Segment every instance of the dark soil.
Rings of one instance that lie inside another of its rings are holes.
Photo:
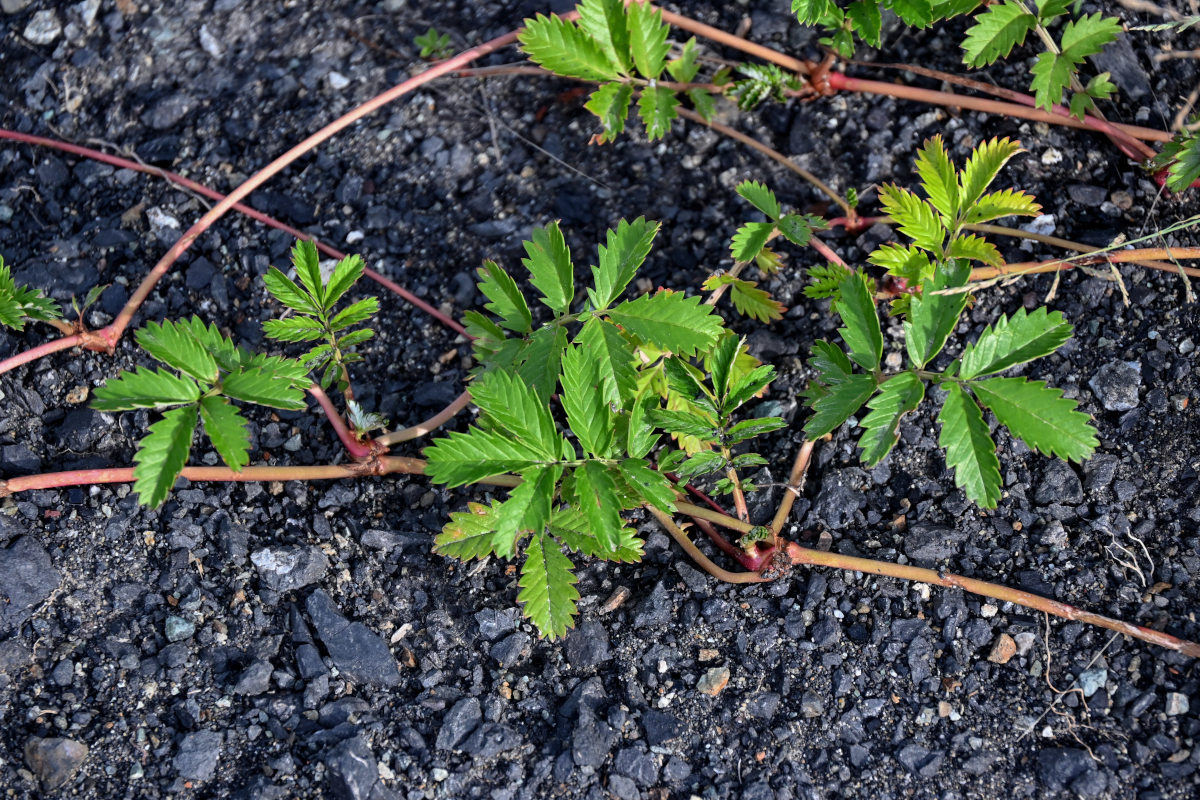
[[[126,485],[17,494],[0,509],[0,783],[7,797],[682,798],[939,797],[1195,797],[1200,788],[1200,679],[1195,662],[1135,641],[960,593],[866,575],[803,570],[754,589],[720,584],[698,571],[649,520],[641,565],[583,564],[579,626],[564,642],[542,642],[515,611],[516,571],[499,560],[463,566],[430,554],[430,540],[448,516],[484,491],[446,492],[417,477],[339,483],[182,486],[159,511],[140,510]],[[1001,313],[1049,302],[1077,326],[1076,339],[1027,373],[1056,383],[1094,415],[1103,445],[1083,467],[1048,460],[1001,435],[1005,496],[996,512],[977,510],[952,485],[929,410],[906,423],[899,448],[874,471],[858,466],[848,425],[820,446],[789,537],[885,560],[906,560],[1019,587],[1194,640],[1200,639],[1200,315],[1176,275],[1123,267],[1123,288],[1098,273],[1034,277],[983,292],[951,347],[961,347]],[[664,223],[645,275],[653,284],[695,291],[707,273],[728,264],[728,238],[749,209],[732,190],[744,178],[766,180],[789,206],[822,211],[813,189],[748,149],[687,123],[654,145],[634,134],[604,148],[586,144],[597,127],[569,82],[522,77],[441,81],[354,126],[253,195],[253,205],[348,251],[455,315],[480,304],[472,272],[486,256],[515,267],[530,228],[561,218],[581,268],[617,219],[645,214]],[[4,0],[0,27],[0,126],[124,152],[226,192],[309,133],[404,78],[416,60],[412,37],[435,24],[461,48],[503,33],[542,3],[189,0],[62,3]],[[1104,139],[1082,132],[862,96],[724,114],[843,190],[857,186],[868,214],[876,207],[873,182],[913,183],[912,159],[923,138],[942,132],[958,161],[989,136],[1017,136],[1028,149],[1001,178],[1036,195],[1061,236],[1096,244],[1157,230],[1200,210],[1195,197],[1167,198]],[[141,277],[207,204],[161,180],[43,149],[0,143],[0,250],[17,275],[61,300],[112,283],[86,321],[97,328],[111,320]],[[94,413],[81,398],[139,357],[128,336],[114,357],[63,352],[2,376],[0,470],[6,475],[129,464],[149,417]],[[250,345],[263,345],[258,323],[274,314],[258,276],[286,260],[290,237],[230,214],[200,239],[145,303],[137,322],[198,314]],[[462,390],[470,348],[452,332],[386,295],[376,337],[355,373],[360,400],[404,426],[428,417]],[[813,339],[836,335],[827,304],[804,299],[800,271],[813,253],[799,250],[766,287],[791,310],[775,325],[734,322],[781,377],[764,403],[795,425],[760,445],[777,480],[788,473],[805,416],[794,396],[810,376],[803,363]],[[1153,61],[1156,51],[1198,47],[1196,28],[1186,34],[1137,33],[1105,55],[1122,92],[1109,117],[1164,128],[1196,83],[1194,60]],[[319,413],[254,413],[254,463],[327,464],[341,454]],[[814,56],[814,38],[789,17],[785,0],[745,4],[688,4],[684,12],[731,31],[748,18],[753,40]],[[957,25],[915,35],[890,27],[884,58],[958,71]],[[890,232],[825,236],[846,259],[857,263]],[[984,72],[984,79],[1022,89],[1029,52]],[[53,338],[38,324],[0,341],[0,357]],[[711,670],[727,670],[729,684],[714,697],[696,687]],[[45,11],[60,29],[42,44],[30,24]],[[1057,254],[1039,247],[1028,253],[1002,241],[1010,261]],[[1017,651],[1005,664],[988,660],[1007,635]],[[1200,244],[1191,230],[1168,238],[1172,244]]]

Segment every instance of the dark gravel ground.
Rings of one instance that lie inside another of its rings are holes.
[[[421,479],[396,477],[348,483],[183,486],[160,511],[141,511],[124,485],[33,492],[4,500],[0,523],[0,779],[6,797],[676,798],[943,797],[1195,797],[1200,789],[1200,676],[1193,661],[1098,630],[950,591],[857,574],[801,570],[769,586],[731,588],[700,573],[648,522],[644,563],[581,568],[581,624],[563,643],[541,642],[515,612],[516,572],[498,560],[464,567],[430,555],[431,534],[478,492],[446,492]],[[1200,316],[1177,275],[1123,269],[1129,301],[1103,276],[1063,273],[1050,303],[1078,326],[1075,340],[1029,373],[1052,380],[1096,417],[1103,445],[1083,468],[1043,459],[1002,437],[1005,497],[996,512],[980,512],[952,488],[929,412],[907,422],[898,451],[874,471],[858,467],[847,428],[820,447],[790,537],[886,560],[904,559],[1014,586],[1200,640],[1200,382],[1197,371]],[[357,125],[253,195],[255,206],[350,251],[454,315],[478,304],[471,271],[487,256],[515,266],[530,227],[561,218],[580,263],[619,217],[644,214],[665,223],[646,275],[654,284],[695,289],[708,271],[728,264],[727,239],[747,211],[731,190],[743,178],[766,179],[787,203],[806,210],[819,198],[780,167],[708,131],[683,124],[663,142],[586,146],[595,126],[566,82],[512,78],[438,83]],[[107,146],[227,191],[303,136],[403,78],[415,56],[412,37],[434,23],[462,46],[499,35],[542,3],[288,2],[0,1],[0,124],[11,129]],[[737,116],[737,123],[874,208],[873,181],[912,182],[911,158],[923,138],[942,131],[959,161],[984,137],[1014,135],[1030,150],[1003,177],[1037,195],[1060,235],[1098,244],[1164,227],[1200,210],[1194,197],[1168,199],[1099,137],[856,95]],[[105,325],[145,271],[206,206],[162,181],[43,150],[0,144],[0,250],[19,276],[62,299],[111,282],[88,323]],[[115,357],[61,352],[0,380],[0,470],[6,475],[129,463],[147,417],[93,413],[86,392],[136,360],[128,340]],[[143,308],[140,321],[198,313],[255,346],[271,309],[257,276],[285,259],[290,239],[231,214],[201,238]],[[437,324],[386,297],[378,336],[356,373],[362,402],[407,425],[426,417],[461,392],[469,348]],[[804,251],[768,287],[791,311],[773,326],[735,323],[781,375],[766,402],[797,424],[761,445],[776,477],[788,471],[804,417],[793,396],[808,377],[802,361],[813,339],[834,335],[828,308],[801,295]],[[1197,82],[1193,60],[1153,62],[1154,52],[1200,46],[1195,31],[1182,35],[1138,33],[1105,55],[1122,91],[1111,118],[1164,127]],[[340,451],[316,413],[255,415],[255,463],[327,463]],[[774,46],[811,54],[811,42],[778,1],[685,6],[686,13]],[[1054,281],[1046,275],[984,292],[952,346],[961,346],[999,314],[1043,302]],[[916,36],[891,29],[887,59],[958,69],[954,27]],[[887,232],[827,238],[848,260],[860,260]],[[0,357],[48,339],[45,326],[0,341]],[[1020,58],[985,77],[1019,88]],[[716,696],[697,689],[702,679],[729,682]],[[605,601],[623,589],[627,602],[609,611]],[[1200,244],[1190,231],[1170,243]]]

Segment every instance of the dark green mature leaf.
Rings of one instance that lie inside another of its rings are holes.
[[[314,243],[309,240],[298,240],[291,252],[292,261],[298,277],[308,294],[318,307],[326,308],[324,287],[319,264],[319,254]]]
[[[533,388],[543,400],[548,401],[555,392],[558,380],[562,354],[568,343],[568,333],[562,325],[550,325],[539,329],[533,333],[527,344],[522,347],[519,357],[521,362],[516,372],[524,382]],[[499,369],[504,369],[503,364],[494,364]]]
[[[344,351],[373,337],[375,332],[370,329],[360,329],[346,334],[337,339],[337,343],[340,349]],[[347,353],[343,352],[343,360],[347,362],[362,359],[357,353]]]
[[[663,373],[669,387],[679,397],[714,415],[718,415],[718,409],[712,392],[702,383],[704,374],[681,358],[666,358],[663,363]]]
[[[633,87],[631,83],[614,81],[602,85],[593,92],[585,106],[585,108],[599,118],[604,130],[599,137],[600,143],[611,142],[624,131],[633,93]]]
[[[210,384],[216,380],[218,373],[217,361],[197,340],[190,335],[188,328],[168,320],[161,323],[149,322],[135,333],[136,342],[153,358],[173,368],[202,382]]]
[[[851,273],[839,286],[839,298],[832,306],[842,321],[844,326],[838,329],[839,333],[850,349],[850,359],[868,371],[877,369],[882,357],[883,337],[871,290],[867,287],[869,279],[863,273]]]
[[[966,212],[965,221],[971,224],[985,222],[1007,216],[1017,215],[1024,216],[1037,216],[1041,211],[1040,205],[1034,201],[1033,197],[1022,191],[1008,189],[985,194]]]
[[[634,531],[625,526],[620,529],[617,550],[610,552],[605,550],[590,528],[590,524],[582,511],[576,508],[564,508],[553,511],[549,527],[550,533],[559,539],[574,552],[615,562],[634,563],[641,561],[643,554],[643,544]]]
[[[731,332],[726,332],[719,340],[717,345],[709,356],[708,365],[712,378],[712,385],[716,395],[719,411],[723,414],[730,410],[725,407],[725,401],[731,388],[731,379],[734,362],[742,344],[742,340]]]
[[[1022,43],[1029,32],[1036,26],[1037,18],[1026,11],[1022,5],[1010,0],[990,5],[987,10],[975,17],[975,24],[968,29],[962,44],[965,64],[976,68],[988,65],[1003,57],[1007,57],[1015,46]]]
[[[364,322],[379,311],[379,300],[375,297],[369,297],[358,301],[345,308],[333,317],[329,324],[330,330],[336,332],[358,323]]]
[[[484,557],[493,553],[493,533],[495,526],[495,508],[476,503],[468,503],[469,512],[451,512],[449,521],[435,538],[434,551],[442,555],[464,561]]]
[[[812,406],[814,413],[804,427],[805,434],[811,440],[831,432],[856,413],[875,391],[877,384],[872,375],[856,374],[847,376],[840,382],[828,387],[826,393],[817,399]]]
[[[530,272],[530,282],[543,294],[542,301],[557,315],[567,314],[574,295],[574,272],[570,252],[556,220],[541,228],[535,228],[532,232],[532,240],[524,242],[524,247],[529,257],[521,261]]]
[[[490,301],[484,307],[500,318],[500,326],[517,333],[526,334],[531,332],[532,318],[526,301],[515,282],[504,269],[491,260],[485,260],[484,265],[478,271],[480,278],[478,288]]]
[[[570,559],[562,553],[557,542],[546,534],[536,533],[526,547],[526,558],[519,583],[522,588],[516,600],[522,604],[524,615],[534,622],[541,635],[551,640],[563,637],[574,624],[579,594],[574,585],[577,581]]]
[[[1183,131],[1178,134],[1164,147],[1161,155],[1166,157],[1166,162],[1170,164],[1166,184],[1172,192],[1181,193],[1200,178],[1200,131]]]
[[[940,264],[932,279],[928,279],[923,283],[920,295],[911,297],[908,318],[904,323],[907,353],[915,368],[922,369],[942,350],[948,337],[952,333],[967,302],[968,294],[964,292],[943,295],[936,292],[964,286],[969,278],[971,270],[969,262],[964,259],[954,259]]]
[[[881,385],[877,394],[868,401],[867,405],[871,410],[859,423],[864,430],[859,442],[862,462],[869,467],[873,467],[889,453],[898,439],[898,426],[903,416],[917,408],[924,396],[924,382],[912,372],[904,372],[896,375]]]
[[[674,469],[681,482],[685,482],[696,476],[709,473],[724,468],[726,464],[724,457],[718,452],[703,450],[690,457],[680,465]]]
[[[102,411],[119,411],[140,408],[160,408],[196,402],[200,396],[200,389],[193,380],[159,369],[152,370],[139,366],[134,372],[124,372],[95,390],[91,408]]]
[[[1064,27],[1061,38],[1061,47],[1063,54],[1080,64],[1086,57],[1099,53],[1105,45],[1115,40],[1122,31],[1121,21],[1113,17],[1105,17],[1099,12],[1089,15],[1085,15],[1076,20],[1068,21]]]
[[[822,219],[813,215],[789,213],[783,216],[777,221],[777,226],[781,234],[792,243],[798,246],[804,246],[808,244],[814,231],[824,229],[828,227]]]
[[[689,88],[686,93],[691,101],[695,111],[707,122],[712,122],[716,111],[715,102],[711,93],[703,88]]]
[[[623,303],[609,311],[608,315],[613,321],[640,338],[661,349],[689,357],[712,346],[722,329],[722,322],[710,305],[701,305],[699,296],[688,297],[680,293],[661,290],[654,295],[648,294]]]
[[[742,224],[735,233],[732,240],[730,250],[735,261],[743,262],[753,260],[764,247],[775,227],[774,222],[753,222]]]
[[[525,19],[523,28],[518,37],[524,52],[536,63],[557,74],[581,79],[603,81],[617,79],[621,67],[610,60],[601,44],[573,24],[555,15],[547,17],[539,13],[535,19]]]
[[[804,294],[811,299],[820,299],[837,297],[838,288],[841,283],[851,272],[847,267],[837,264],[829,263],[824,265],[816,265],[806,270],[806,276],[811,284],[805,287]]]
[[[774,193],[764,183],[753,181],[744,181],[736,187],[736,192],[773,221],[778,219],[782,214],[780,205]]]
[[[628,422],[626,429],[626,453],[633,458],[643,458],[649,454],[660,438],[646,418],[648,410],[655,404],[656,399],[648,393],[635,399],[630,410]]]
[[[973,502],[982,507],[994,508],[1001,497],[1001,478],[995,446],[979,408],[957,383],[944,384],[947,391],[947,397],[938,416],[942,428],[938,442],[946,451],[947,464],[955,470],[955,482]]]
[[[606,236],[607,246],[598,246],[598,265],[592,267],[594,289],[588,289],[589,297],[594,308],[598,310],[607,308],[621,295],[645,260],[660,229],[660,223],[647,221],[644,217],[639,217],[632,222],[621,220],[615,230],[610,229]]]
[[[248,425],[237,409],[225,398],[217,396],[206,396],[200,400],[199,412],[209,439],[226,465],[235,471],[240,471],[249,461],[249,452],[250,442]]]
[[[677,119],[678,98],[671,89],[659,86],[644,88],[641,92],[638,101],[639,115],[646,129],[648,139],[652,141],[661,138],[670,130],[672,120]]]
[[[670,48],[667,39],[669,27],[662,22],[661,11],[647,4],[633,3],[626,7],[630,51],[633,61],[642,77],[652,80],[658,79],[663,71],[666,56]]]
[[[781,418],[772,417],[768,418],[756,418],[742,421],[732,426],[727,433],[727,442],[731,445],[768,433],[783,429],[788,427],[788,423]]]
[[[933,20],[932,0],[883,0],[883,5],[892,9],[907,25],[918,28],[927,27]]]
[[[1091,455],[1099,443],[1089,415],[1077,410],[1077,402],[1064,397],[1061,389],[1048,386],[1043,382],[1015,376],[1015,378],[992,378],[973,381],[968,385],[981,402],[1015,435],[1032,448],[1045,455],[1053,455],[1080,463]]]
[[[632,458],[619,462],[617,469],[626,482],[639,493],[643,500],[668,514],[674,513],[676,496],[669,480],[659,472],[650,468],[645,460],[638,458]]]
[[[867,44],[873,47],[878,47],[881,43],[881,32],[882,18],[878,0],[856,0],[847,6],[845,14],[851,21],[858,36]]]
[[[495,525],[492,548],[499,557],[510,558],[515,552],[516,544],[523,533],[532,532],[536,535],[541,533],[549,520],[555,488],[563,470],[559,465],[532,467],[521,472],[522,482],[511,491],[508,499],[495,508]]]
[[[297,316],[284,319],[273,319],[265,320],[262,325],[263,332],[268,338],[280,341],[293,342],[313,341],[326,337],[326,330],[319,320],[309,317]]]
[[[161,505],[185,466],[190,452],[192,437],[197,421],[197,409],[194,404],[166,411],[162,419],[150,426],[149,431],[141,440],[134,458],[134,488],[141,504],[152,508]]]
[[[331,309],[342,297],[362,276],[365,270],[365,265],[361,257],[355,254],[345,257],[338,262],[325,289],[325,296],[324,301],[326,309]]]
[[[1055,18],[1064,14],[1072,4],[1073,0],[1037,0],[1038,20],[1046,24]]]
[[[878,247],[866,258],[869,262],[885,269],[892,276],[907,281],[910,286],[917,286],[927,277],[933,274],[934,266],[927,253],[914,246],[905,246],[887,243]]]
[[[636,378],[633,366],[634,362],[633,348],[614,325],[599,318],[593,316],[585,324],[576,338],[576,343],[587,350],[591,359],[596,363],[599,380],[599,392],[602,399],[619,407],[623,407],[628,399],[632,397],[636,389]]]
[[[424,451],[427,462],[426,472],[434,482],[446,484],[450,488],[476,482],[492,476],[508,472],[518,472],[547,463],[556,459],[548,459],[529,444],[516,440],[509,433],[485,431],[472,427],[466,433],[451,432],[447,438],[437,440]]]
[[[621,524],[620,505],[616,492],[616,484],[604,465],[596,461],[589,460],[574,470],[575,491],[580,507],[600,545],[605,553],[613,553],[619,545]]]
[[[707,441],[715,438],[716,432],[715,426],[697,415],[688,412],[659,409],[650,409],[646,414],[651,423],[667,432],[683,436],[693,436]]]
[[[563,353],[561,382],[563,389],[561,399],[571,431],[574,432],[585,452],[595,457],[604,458],[609,455],[613,444],[613,416],[609,405],[599,388],[600,379],[598,365],[583,347],[570,347]]]
[[[239,365],[240,369],[248,370],[252,369],[261,370],[280,380],[288,380],[295,386],[302,389],[309,385],[308,374],[309,370],[298,360],[277,356],[241,351],[244,357]]]
[[[769,365],[760,365],[745,375],[735,380],[725,401],[724,407],[727,412],[732,412],[744,404],[764,389],[775,377],[774,367]]]
[[[582,0],[577,7],[579,15],[579,26],[596,42],[612,64],[616,64],[622,73],[629,73],[631,65],[629,51],[629,36],[623,0]]]
[[[488,420],[502,428],[523,444],[531,448],[549,460],[554,460],[562,451],[561,436],[557,433],[554,421],[547,403],[521,378],[506,371],[493,370],[484,374],[471,385],[470,392],[473,402],[485,413]]]
[[[213,355],[221,369],[228,372],[234,371],[239,368],[244,360],[249,357],[247,351],[241,350],[233,344],[232,340],[222,335],[215,324],[206,324],[198,317],[194,316],[176,322],[177,327],[183,329]]]
[[[1021,308],[1011,317],[1002,316],[984,331],[976,342],[966,347],[961,358],[960,377],[966,379],[999,372],[1053,353],[1071,337],[1073,329],[1060,312],[1048,312],[1045,307],[1039,307],[1031,315]]]
[[[819,372],[818,380],[827,385],[832,385],[843,381],[853,373],[853,365],[843,350],[832,343],[822,340],[816,340],[812,348],[812,356],[809,361],[810,366]]]
[[[1076,62],[1066,53],[1055,53],[1046,51],[1039,54],[1037,61],[1031,70],[1033,76],[1030,86],[1035,92],[1036,103],[1039,108],[1050,110],[1061,101],[1063,92],[1070,84],[1070,80],[1081,60]]]
[[[306,407],[305,392],[295,386],[295,379],[289,375],[281,375],[273,371],[268,367],[253,367],[228,375],[221,383],[221,392],[232,398],[248,402],[280,409],[301,410]]]

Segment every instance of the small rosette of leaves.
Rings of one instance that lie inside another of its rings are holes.
[[[27,321],[39,321],[48,322],[61,319],[62,311],[58,304],[43,295],[41,291],[25,286],[18,286],[13,279],[10,268],[0,255],[0,323],[16,331],[22,331]]]
[[[327,281],[321,271],[318,251],[312,241],[298,240],[292,251],[292,261],[299,284],[273,266],[264,277],[264,283],[272,296],[293,312],[294,316],[264,321],[263,328],[266,337],[284,342],[317,342],[300,359],[309,369],[320,374],[320,386],[327,390],[336,383],[338,391],[345,391],[349,387],[347,365],[363,359],[353,348],[374,336],[370,328],[349,329],[370,319],[379,309],[378,298],[368,297],[354,302],[335,313],[336,306],[362,276],[365,268],[360,256],[353,255],[338,261]]]
[[[124,372],[95,391],[92,407],[101,411],[155,410],[163,414],[140,442],[134,458],[135,489],[143,506],[158,507],[164,500],[188,461],[197,421],[202,422],[205,433],[225,464],[238,472],[249,462],[250,439],[246,421],[232,400],[289,410],[305,408],[305,387],[309,385],[306,367],[299,361],[250,353],[196,317],[184,320],[149,323],[134,334],[138,345],[161,366]]]
[[[424,59],[437,59],[446,57],[450,52],[450,38],[448,34],[439,32],[436,28],[430,27],[426,32],[415,37],[413,41],[420,49],[420,57]]]

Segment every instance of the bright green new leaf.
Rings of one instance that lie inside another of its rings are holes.
[[[539,13],[535,19],[525,19],[523,28],[518,37],[523,51],[536,63],[556,74],[586,80],[606,81],[616,79],[620,71],[619,65],[610,60],[601,44],[575,25],[555,15],[547,17]]]
[[[1020,190],[1007,189],[988,193],[979,198],[977,202],[968,209],[965,220],[969,225],[985,222],[1007,216],[1037,216],[1041,211],[1041,207],[1031,196]]]
[[[973,11],[980,5],[983,0],[935,0],[933,4],[934,20],[944,20],[967,14]]]
[[[993,412],[998,421],[1029,446],[1040,453],[1078,462],[1090,457],[1099,443],[1089,416],[1077,410],[1077,402],[1064,397],[1061,389],[1047,386],[1044,382],[1015,376],[1015,378],[992,378],[974,381],[969,384],[979,401]]]
[[[943,348],[948,337],[956,325],[968,299],[968,293],[938,294],[942,290],[965,286],[970,274],[970,265],[966,260],[956,259],[942,263],[932,279],[927,279],[922,285],[921,295],[911,297],[908,318],[904,323],[907,353],[914,366],[922,370]]]
[[[150,426],[148,433],[141,440],[134,458],[134,488],[141,504],[153,508],[162,504],[186,464],[190,452],[193,433],[197,422],[197,409],[194,404],[166,411],[162,419]]]
[[[909,27],[924,28],[930,25],[933,20],[932,0],[882,0],[883,6],[891,8]]]
[[[285,380],[302,389],[306,388],[309,384],[308,375],[309,370],[298,360],[258,353],[252,354],[242,350],[246,357],[242,361],[238,368],[245,370],[260,370],[281,381]]]
[[[213,355],[222,370],[229,372],[239,369],[245,359],[249,357],[249,353],[244,350],[240,350],[229,338],[222,335],[215,324],[206,324],[198,317],[194,316],[176,322],[176,326],[183,329]]]
[[[910,191],[894,185],[886,185],[879,188],[879,198],[885,213],[892,217],[901,231],[912,239],[916,245],[936,254],[940,254],[945,236],[945,227],[938,213],[933,206]]]
[[[338,262],[328,283],[325,288],[324,305],[326,309],[331,309],[342,297],[362,276],[365,270],[365,265],[361,257],[355,254],[345,257]]]
[[[58,305],[43,295],[41,291],[24,286],[17,286],[12,276],[10,267],[5,264],[2,256],[0,256],[0,323],[17,331],[22,331],[26,320],[50,321],[61,318],[62,312]]]
[[[679,101],[674,92],[668,88],[659,86],[643,88],[638,100],[639,115],[646,129],[648,140],[653,141],[662,137],[671,129],[671,121],[677,118],[677,109],[679,105]],[[630,7],[645,7],[636,5]]]
[[[926,192],[934,208],[942,214],[947,223],[952,223],[956,218],[958,211],[958,177],[946,151],[940,134],[927,140],[918,153],[916,168]]]
[[[273,371],[268,367],[252,367],[229,375],[221,383],[221,392],[232,398],[248,402],[280,409],[301,410],[306,407],[305,392],[295,385],[295,378],[290,375],[281,375]]]
[[[265,320],[262,325],[263,332],[268,338],[279,341],[294,342],[313,341],[324,338],[327,334],[325,326],[317,319],[309,317],[297,316],[283,319],[273,319]]]
[[[507,472],[519,472],[552,461],[528,444],[514,439],[508,433],[485,431],[472,427],[466,433],[451,432],[447,438],[438,440],[424,451],[427,462],[426,473],[434,482],[446,484],[450,489]]]
[[[358,323],[364,322],[379,311],[379,300],[375,297],[369,297],[358,301],[345,308],[333,317],[329,323],[330,330],[336,332]]]
[[[889,453],[898,439],[898,427],[903,416],[917,408],[924,396],[924,382],[912,372],[901,372],[881,385],[878,392],[866,404],[871,410],[859,423],[864,430],[858,444],[861,451],[861,460],[867,467],[873,467]]]
[[[622,73],[629,73],[631,65],[629,55],[629,36],[623,0],[582,0],[577,7],[579,15],[579,27],[596,42],[612,64],[616,64]]]
[[[1162,157],[1165,162],[1170,164],[1166,184],[1171,191],[1181,193],[1200,178],[1200,131],[1182,131],[1163,147]]]
[[[837,297],[839,284],[851,273],[848,268],[839,264],[828,263],[824,265],[816,265],[806,270],[806,276],[811,283],[804,290],[805,296],[814,299],[833,298]]]
[[[135,338],[139,346],[155,359],[171,367],[204,383],[210,384],[217,379],[218,369],[215,358],[203,345],[189,334],[189,329],[168,320],[160,324],[152,321],[136,331]]]
[[[597,361],[581,346],[567,347],[562,358],[562,391],[561,399],[571,431],[575,434],[586,453],[599,458],[609,457],[613,442],[613,416],[609,405],[599,388],[600,381]]]
[[[500,318],[500,326],[517,333],[526,334],[531,331],[532,319],[527,303],[515,282],[507,272],[493,261],[485,260],[484,265],[477,271],[481,279],[477,287],[490,301],[484,307]]]
[[[699,67],[697,60],[697,49],[696,40],[693,36],[682,46],[680,58],[667,63],[666,68],[673,79],[678,82],[689,83],[693,81],[698,73]]]
[[[917,286],[934,272],[934,265],[927,253],[913,246],[909,246],[887,243],[880,246],[867,256],[868,261],[887,270],[890,275],[906,281],[911,286]]]
[[[1001,496],[1001,478],[995,445],[979,408],[957,383],[944,384],[947,391],[947,397],[938,416],[941,427],[939,443],[946,451],[947,464],[955,470],[955,482],[973,502],[982,507],[995,508]]]
[[[664,67],[665,59],[670,47],[667,41],[669,27],[662,22],[661,11],[653,8],[647,3],[631,3],[626,8],[629,37],[629,47],[634,63],[642,77],[652,80],[658,79]]]
[[[1029,315],[1022,307],[1011,317],[1002,316],[984,331],[976,342],[967,346],[962,354],[959,372],[961,378],[968,379],[999,372],[1050,354],[1063,345],[1072,336],[1072,327],[1059,311],[1049,312],[1042,306]]]
[[[589,357],[596,363],[599,382],[598,394],[604,401],[622,407],[628,399],[632,397],[636,389],[636,379],[633,367],[634,359],[632,347],[615,326],[599,318],[592,317],[585,324],[576,338],[576,343],[587,350]]]
[[[533,229],[531,241],[524,241],[524,247],[529,257],[521,260],[531,275],[530,282],[543,294],[542,301],[557,315],[567,314],[574,295],[574,273],[570,252],[556,220],[543,227]]]
[[[531,539],[525,550],[526,558],[522,568],[519,584],[521,589],[516,600],[522,605],[524,615],[532,621],[543,636],[551,640],[563,637],[574,624],[579,594],[574,585],[578,581],[572,571],[573,565],[554,539],[542,533],[537,533]]]
[[[764,183],[753,181],[744,181],[736,187],[736,192],[750,203],[757,209],[772,220],[776,220],[781,216],[782,212],[780,205],[774,193]]]
[[[324,283],[320,271],[318,250],[313,242],[309,240],[298,240],[291,252],[292,262],[301,283],[316,305],[326,309],[325,300]]]
[[[731,253],[735,261],[744,262],[753,260],[763,248],[775,228],[774,222],[749,222],[739,227],[732,239],[731,246]]]
[[[976,203],[987,189],[1005,163],[1022,150],[1019,143],[1005,137],[988,140],[975,149],[968,158],[960,177],[960,208],[968,209]]]
[[[304,291],[273,265],[263,277],[263,281],[271,295],[278,301],[289,308],[302,313],[315,314],[320,313],[317,305]]]
[[[881,43],[881,32],[882,18],[878,0],[856,0],[847,6],[845,13],[852,23],[857,34],[865,43],[873,47],[879,47]]]
[[[548,325],[535,331],[521,350],[518,356],[521,360],[516,372],[520,379],[535,390],[539,397],[546,401],[554,394],[558,379],[562,354],[567,345],[568,337],[566,329],[560,325]],[[496,363],[495,367],[499,370],[505,369],[502,364]]]
[[[810,25],[821,25],[829,27],[840,25],[843,19],[843,11],[831,0],[792,0],[792,10],[796,15],[800,23]]]
[[[337,343],[340,349],[344,350],[368,340],[374,336],[374,332],[370,329],[360,329],[346,334],[337,339]],[[359,360],[362,357],[355,353],[343,353],[343,361]],[[372,301],[376,298],[368,298]]]
[[[540,534],[549,520],[555,487],[562,474],[563,468],[557,465],[530,468],[519,473],[523,481],[512,489],[507,500],[495,507],[495,529],[493,534],[492,549],[499,557],[508,558],[514,555],[517,543],[524,533]]]
[[[625,526],[620,529],[617,549],[613,552],[605,551],[591,529],[587,519],[578,508],[564,508],[553,511],[549,527],[549,532],[573,551],[587,556],[625,563],[639,563],[643,556],[643,544],[634,531]]]
[[[1015,46],[1024,42],[1025,37],[1037,25],[1037,18],[1028,12],[1018,2],[1007,1],[991,5],[986,10],[975,17],[975,24],[968,29],[962,44],[965,64],[976,68],[988,65],[1003,57],[1007,57]]]
[[[516,440],[533,449],[550,461],[562,452],[561,437],[557,432],[548,404],[521,378],[504,370],[490,370],[480,377],[469,387],[472,400],[485,414],[487,419],[502,428]]]
[[[639,217],[631,222],[621,220],[615,230],[611,229],[606,234],[606,245],[598,246],[598,265],[592,267],[594,289],[589,289],[589,297],[594,308],[598,310],[607,308],[621,295],[644,262],[650,251],[654,240],[661,227],[659,222],[649,222],[643,217]]]
[[[952,239],[946,250],[946,258],[951,259],[963,259],[979,261],[988,265],[997,266],[1003,263],[1003,259],[996,247],[986,240],[973,234],[965,234]]]
[[[604,129],[599,138],[600,143],[611,142],[624,131],[633,93],[632,83],[614,81],[602,85],[593,92],[585,106],[585,108],[599,118]]]
[[[882,333],[871,290],[868,286],[869,278],[861,273],[851,273],[839,286],[839,297],[832,307],[842,320],[844,326],[837,330],[850,349],[850,359],[869,372],[877,369],[882,358],[883,342]]]
[[[619,544],[622,521],[620,515],[620,504],[617,497],[615,481],[604,465],[596,461],[590,460],[574,470],[575,490],[579,505],[604,553],[613,553]]]
[[[206,396],[200,400],[199,411],[206,434],[226,465],[236,472],[248,464],[250,443],[248,427],[246,421],[226,398],[215,396]]]
[[[731,283],[730,294],[730,299],[736,309],[740,314],[754,319],[765,324],[782,318],[787,308],[777,301],[766,291],[758,288],[755,282],[742,279],[738,279]]]
[[[1055,18],[1066,13],[1068,9],[1073,3],[1074,0],[1037,0],[1038,18],[1044,24],[1049,22]]]
[[[627,301],[610,310],[607,315],[616,323],[645,341],[663,350],[690,357],[708,349],[714,344],[722,329],[722,321],[710,306],[701,304],[699,296],[688,297],[678,292],[661,290],[654,294],[643,295],[631,301]]]
[[[805,434],[811,440],[831,432],[859,410],[878,387],[873,375],[855,374],[847,376],[838,383],[828,387],[826,393],[817,399],[812,406],[814,412],[804,427]]]
[[[669,480],[659,472],[650,468],[644,459],[631,458],[620,462],[617,466],[619,473],[630,486],[637,491],[644,501],[669,514],[674,513],[676,496]]]
[[[433,550],[441,555],[465,561],[484,557],[493,553],[492,544],[492,535],[495,528],[495,515],[494,508],[477,503],[468,503],[469,512],[451,512],[449,521],[435,538]]]
[[[193,380],[159,369],[150,370],[144,367],[138,367],[132,372],[124,372],[95,390],[91,407],[101,411],[119,411],[140,408],[160,408],[196,402],[200,396],[200,389]]]

